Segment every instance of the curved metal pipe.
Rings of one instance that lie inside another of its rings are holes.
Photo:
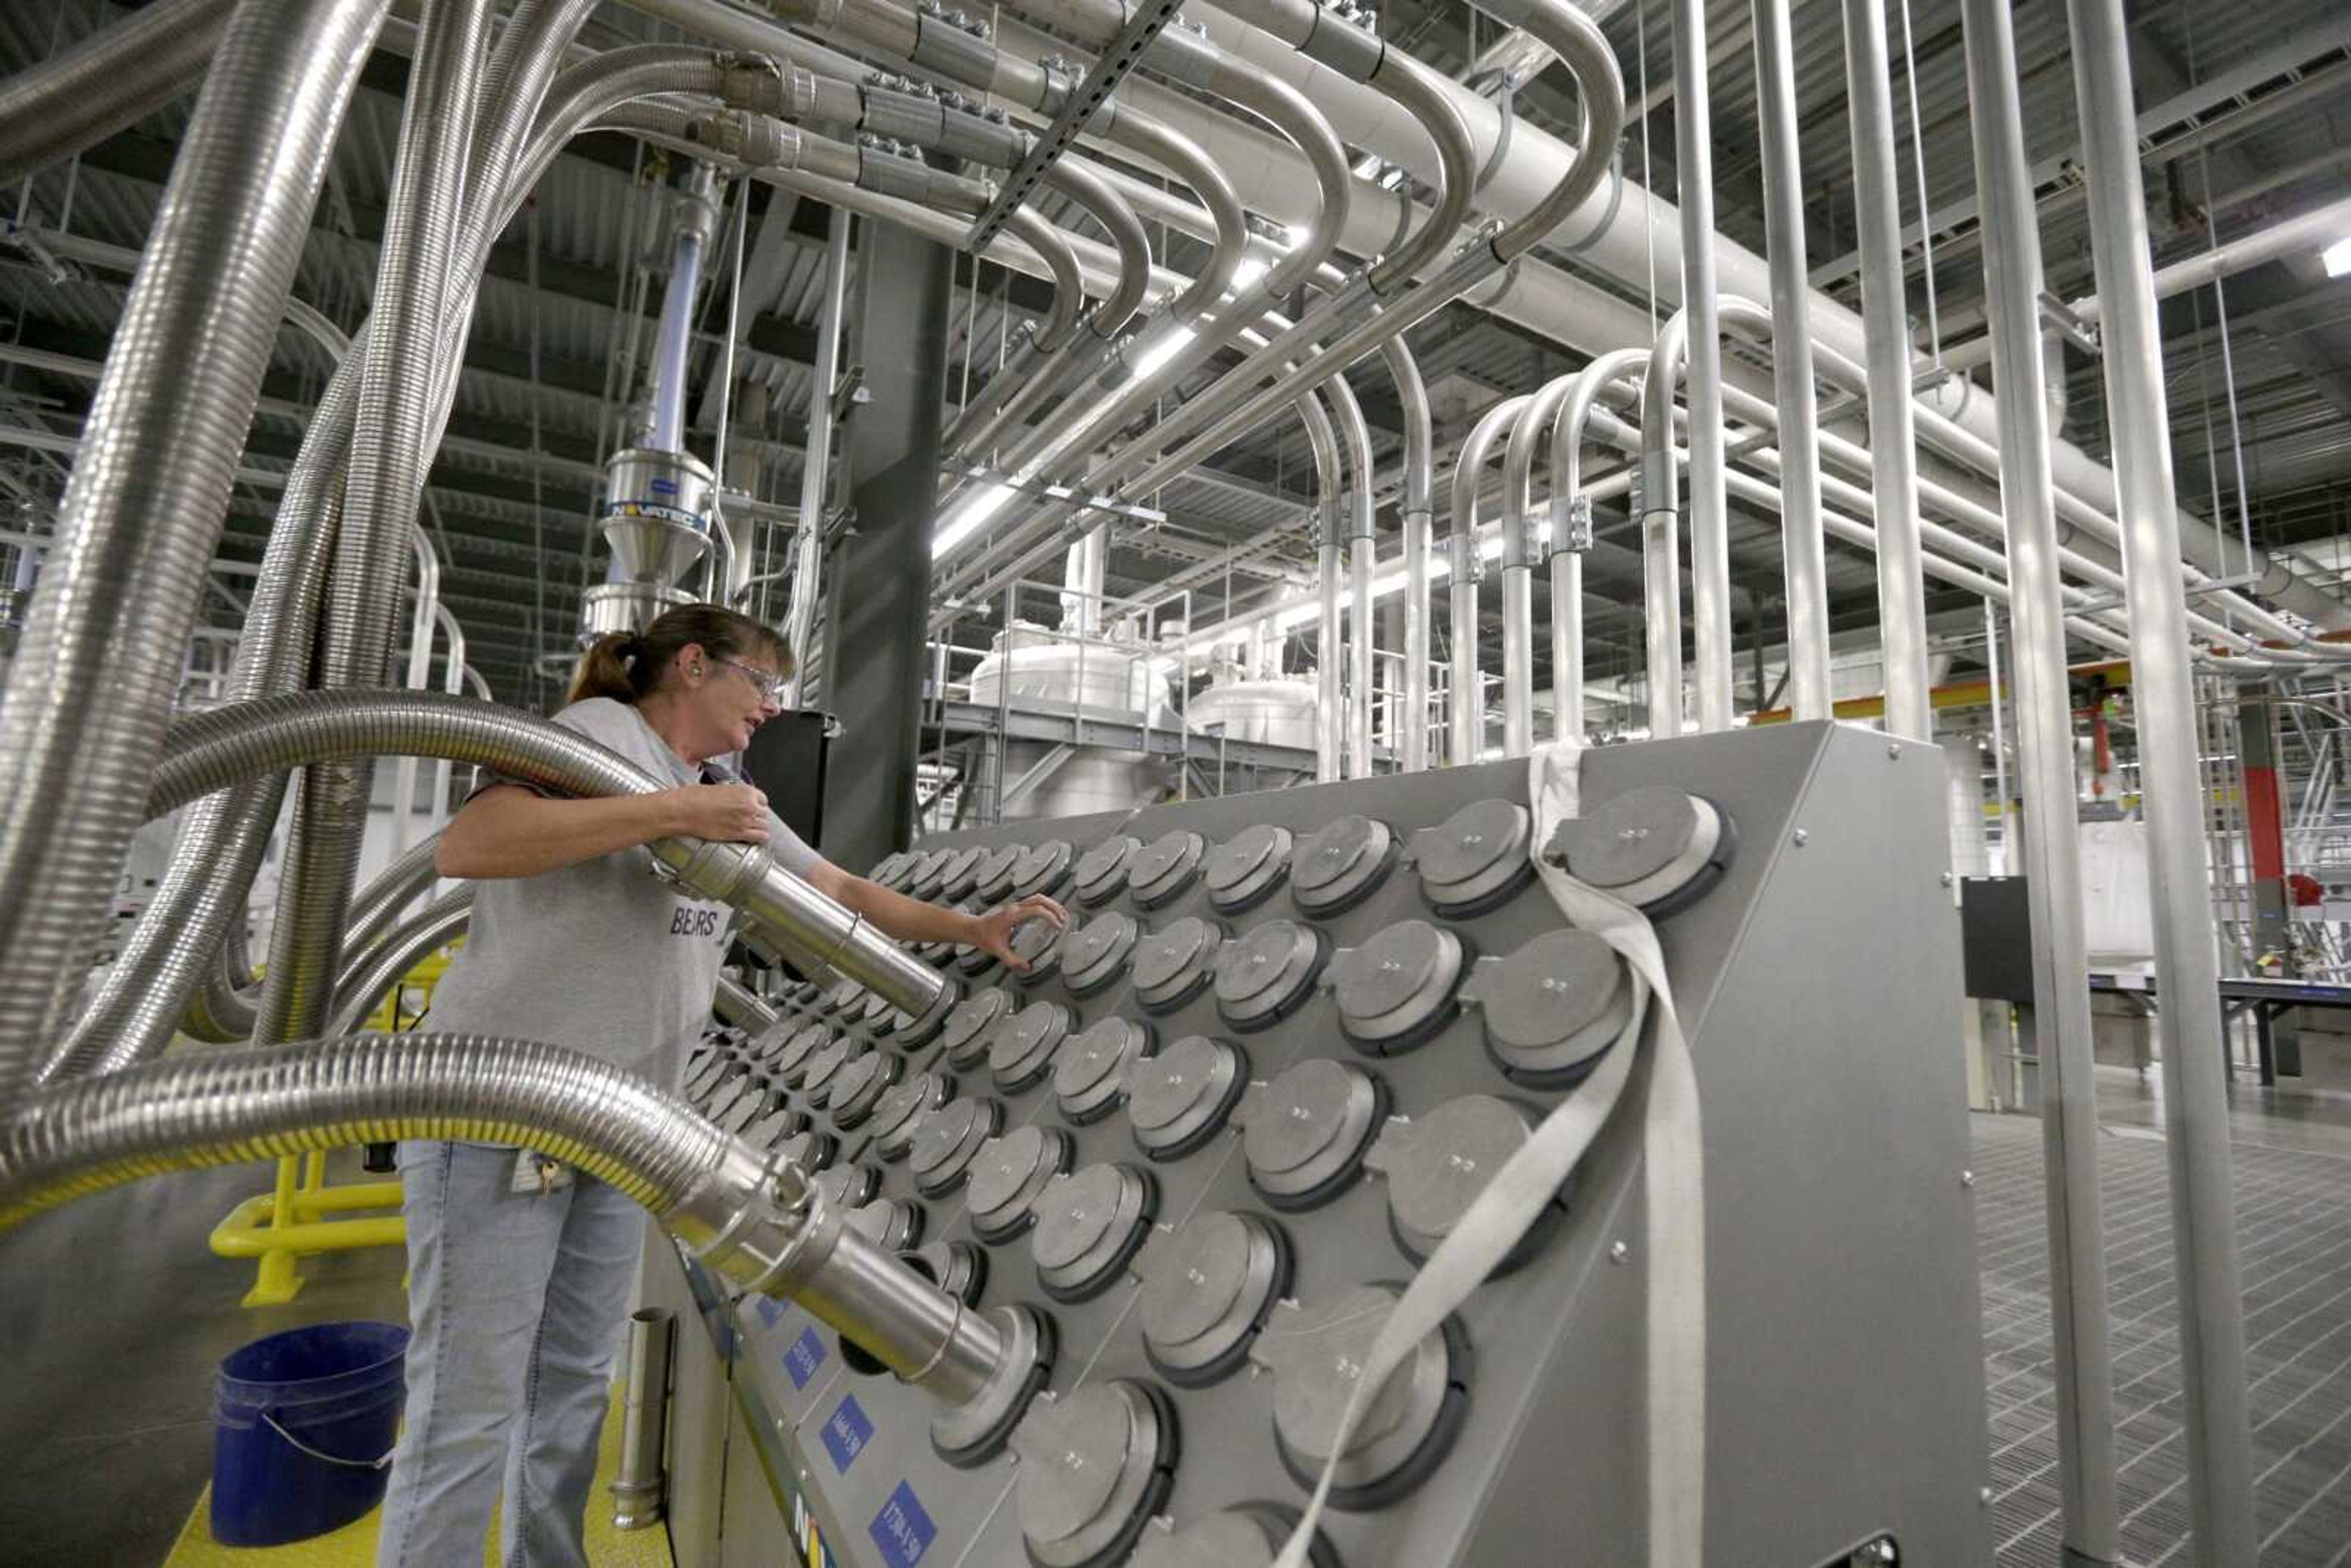
[[[619,756],[547,719],[444,695],[344,689],[308,692],[190,716],[173,725],[153,775],[146,808],[152,816],[256,774],[386,754],[444,757],[575,796],[632,794],[660,789],[661,782]],[[773,861],[765,845],[667,839],[647,845],[659,868],[705,898],[731,904],[807,972],[833,967],[917,1017],[953,1002],[956,986]]]
[[[200,81],[225,27],[235,0],[159,0],[91,34],[0,82],[0,183],[13,183],[26,173],[68,159],[163,107]]]
[[[465,932],[470,921],[475,889],[465,883],[427,906],[415,916],[393,929],[380,945],[354,960],[346,958],[327,1033],[336,1039],[358,1030],[389,989],[402,981],[421,961]]]
[[[1317,662],[1316,751],[1318,781],[1330,782],[1341,777],[1343,737],[1341,708],[1339,638],[1342,500],[1344,483],[1338,440],[1332,423],[1319,396],[1311,394],[1300,398],[1295,405],[1306,430],[1315,466],[1318,497],[1315,517],[1319,600]]]
[[[85,425],[89,438],[67,486],[47,563],[0,702],[0,790],[11,806],[0,823],[0,1103],[30,1075],[79,988],[137,820],[136,796],[162,733],[184,643],[225,517],[231,484],[337,127],[385,7],[381,2],[321,7],[303,0],[248,0],[232,18],[184,138]]]
[[[1451,603],[1451,664],[1448,721],[1448,761],[1455,767],[1477,762],[1484,747],[1478,596],[1483,561],[1478,538],[1478,493],[1481,472],[1495,439],[1531,399],[1522,394],[1501,401],[1482,413],[1465,438],[1453,472],[1448,543]]]

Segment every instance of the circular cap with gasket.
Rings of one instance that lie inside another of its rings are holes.
[[[988,852],[983,846],[970,846],[949,852],[941,872],[938,897],[950,901],[970,896],[974,892],[981,863]]]
[[[1017,1515],[1029,1554],[1040,1568],[1097,1568],[1122,1559],[1167,1496],[1178,1451],[1175,1411],[1164,1395],[1136,1381],[1114,1379],[1085,1385],[1061,1397],[1036,1402],[1011,1437],[1011,1446],[1021,1460],[1015,1469]]]
[[[964,998],[961,984],[950,978],[945,981],[939,992],[924,1012],[918,1015],[898,1010],[893,1014],[895,1044],[899,1050],[911,1052],[927,1044],[938,1036],[947,1017]]]
[[[1509,955],[1479,965],[1476,982],[1489,1051],[1509,1077],[1537,1086],[1556,1087],[1579,1080],[1635,1021],[1635,985],[1622,957],[1602,937],[1563,927],[1539,936]]]
[[[1414,1118],[1391,1121],[1366,1158],[1367,1167],[1385,1175],[1390,1221],[1398,1243],[1416,1260],[1424,1260],[1449,1234],[1494,1175],[1528,1141],[1534,1120],[1523,1106],[1492,1096],[1473,1093],[1447,1101]],[[1520,1262],[1541,1242],[1532,1227],[1496,1271]]]
[[[1128,1116],[1134,1143],[1150,1159],[1175,1159],[1204,1146],[1222,1127],[1248,1085],[1248,1061],[1239,1047],[1221,1040],[1196,1035],[1178,1039],[1155,1055],[1138,1061],[1127,1072]]]
[[[768,1102],[768,1092],[758,1081],[747,1081],[709,1120],[730,1135],[739,1135],[760,1116]]]
[[[1164,906],[1182,894],[1197,873],[1207,851],[1207,841],[1199,832],[1179,829],[1165,833],[1134,853],[1128,865],[1128,893],[1135,906],[1145,910]]]
[[[880,1052],[869,1052],[844,1065],[832,1081],[830,1092],[830,1113],[833,1124],[843,1132],[854,1129],[869,1118],[882,1095],[897,1082],[904,1070],[903,1059]]]
[[[953,946],[953,964],[956,968],[966,975],[977,977],[986,974],[998,963],[995,955],[973,943],[957,943]]]
[[[1127,884],[1130,862],[1142,847],[1139,840],[1128,835],[1113,835],[1092,847],[1076,861],[1073,868],[1074,888],[1078,899],[1090,905],[1099,905],[1116,896]]]
[[[1531,854],[1531,816],[1526,807],[1495,797],[1473,802],[1437,825],[1414,834],[1412,845],[1425,898],[1438,914],[1464,919],[1496,908],[1533,879],[1533,862]]]
[[[1074,1146],[1066,1134],[1031,1124],[1020,1126],[985,1144],[971,1163],[967,1191],[967,1211],[974,1230],[982,1239],[994,1243],[1008,1240],[1027,1227],[1033,1217],[1032,1206],[1050,1181],[1070,1170]]]
[[[1393,1284],[1361,1285],[1317,1303],[1280,1311],[1255,1342],[1249,1358],[1274,1373],[1274,1426],[1280,1457],[1301,1484],[1312,1488],[1332,1458],[1340,1427],[1371,1349],[1402,1291]],[[1337,1459],[1330,1500],[1342,1509],[1364,1510],[1393,1502],[1433,1471],[1459,1429],[1467,1406],[1468,1343],[1458,1321],[1451,1318],[1423,1339],[1368,1400]]]
[[[1259,923],[1244,936],[1223,946],[1213,981],[1218,1012],[1229,1023],[1241,1030],[1263,1029],[1290,1015],[1310,997],[1328,951],[1326,940],[1315,927],[1282,918]]]
[[[1344,1030],[1350,1038],[1382,1054],[1398,1053],[1422,1042],[1445,1027],[1456,1014],[1455,989],[1464,970],[1466,956],[1460,937],[1425,920],[1410,919],[1384,928],[1358,946],[1341,954],[1332,965],[1333,993]]]
[[[1145,1530],[1126,1568],[1274,1568],[1280,1550],[1294,1531],[1301,1518],[1294,1509],[1269,1502],[1245,1502],[1198,1520],[1181,1530]],[[1309,1544],[1306,1559],[1309,1568],[1339,1568],[1338,1558],[1327,1539],[1317,1530]]]
[[[867,873],[868,879],[884,886],[902,890],[917,857],[908,852],[893,852],[880,862]]]
[[[1150,1051],[1153,1037],[1148,1025],[1113,1015],[1101,1019],[1074,1037],[1061,1054],[1053,1068],[1053,1085],[1059,1108],[1071,1122],[1083,1125],[1109,1114],[1121,1103],[1129,1070]]]
[[[1272,1080],[1246,1107],[1243,1147],[1251,1183],[1275,1207],[1292,1209],[1310,1207],[1339,1194],[1360,1174],[1363,1159],[1386,1113],[1386,1092],[1381,1082],[1357,1066],[1318,1057],[1298,1062]]]
[[[771,1150],[783,1140],[807,1129],[811,1122],[806,1113],[789,1105],[778,1105],[743,1132],[743,1137],[754,1146]]]
[[[903,1251],[917,1243],[923,1232],[925,1218],[920,1205],[912,1201],[876,1199],[853,1208],[842,1217],[844,1225],[884,1250],[894,1253]]]
[[[1118,911],[1106,911],[1064,932],[1059,948],[1063,980],[1072,996],[1083,998],[1102,991],[1118,979],[1141,932],[1133,917]]]
[[[880,1174],[871,1167],[859,1165],[837,1165],[815,1176],[810,1184],[832,1207],[853,1210],[872,1200],[879,1190]]]
[[[1040,894],[1054,894],[1070,880],[1077,857],[1074,848],[1066,840],[1047,840],[1025,848],[1012,870],[1009,895],[1016,898]]]
[[[844,1068],[867,1051],[862,1043],[851,1036],[841,1036],[815,1053],[810,1060],[801,1092],[811,1107],[821,1110],[828,1106],[832,1087]]]
[[[1140,1312],[1146,1350],[1155,1367],[1178,1385],[1197,1386],[1219,1378],[1239,1364],[1274,1303],[1288,1289],[1292,1262],[1287,1239],[1272,1221],[1252,1214],[1214,1211],[1196,1216],[1171,1233],[1154,1239],[1140,1259]]]
[[[1129,966],[1136,999],[1146,1011],[1157,1013],[1174,1010],[1197,996],[1211,982],[1224,934],[1217,922],[1197,916],[1184,916],[1138,941]]]
[[[1222,913],[1234,914],[1252,907],[1276,889],[1287,874],[1295,839],[1289,829],[1269,823],[1255,823],[1210,850],[1203,865],[1203,879],[1212,904]]]
[[[1032,1206],[1035,1227],[1029,1245],[1040,1281],[1049,1295],[1065,1303],[1086,1300],[1104,1290],[1126,1265],[1149,1231],[1156,1209],[1156,1186],[1147,1172],[1123,1164],[1096,1164],[1052,1179]]]
[[[948,1062],[960,1069],[969,1069],[985,1059],[993,1029],[1014,1009],[1014,997],[1000,988],[991,988],[976,991],[949,1012],[940,1030],[940,1040]]]
[[[899,1019],[905,1015],[886,998],[876,993],[868,995],[856,1012],[854,1022],[874,1035],[886,1034],[895,1030]]]
[[[789,1136],[774,1146],[771,1152],[811,1173],[822,1170],[832,1164],[838,1154],[838,1141],[829,1134],[811,1128]]]
[[[1002,1106],[992,1098],[954,1099],[923,1115],[914,1129],[909,1159],[917,1187],[924,1197],[939,1197],[954,1190],[965,1178],[980,1147],[997,1134],[1002,1124]]]
[[[1292,900],[1301,911],[1311,915],[1332,915],[1353,907],[1377,888],[1401,854],[1400,846],[1393,831],[1384,822],[1351,813],[1334,819],[1298,843],[1292,853],[1290,877]]]
[[[812,1058],[835,1039],[833,1030],[822,1022],[810,1022],[802,1026],[786,1040],[768,1064],[770,1071],[789,1087],[799,1088],[804,1081]]]
[[[886,1162],[893,1162],[908,1155],[915,1125],[925,1113],[946,1103],[953,1092],[953,1081],[942,1073],[925,1072],[885,1089],[875,1102],[869,1122],[873,1155]]]
[[[1011,934],[1010,946],[1014,954],[1028,962],[1029,968],[1012,970],[1014,980],[1024,986],[1032,986],[1054,977],[1061,966],[1061,944],[1065,931],[1040,915],[1023,921]]]
[[[1075,1010],[1055,1000],[1040,1000],[1009,1017],[992,1031],[987,1049],[988,1065],[998,1087],[1008,1093],[1022,1092],[1042,1080],[1076,1020]]]
[[[852,1021],[856,1009],[862,1006],[869,993],[862,984],[853,978],[842,977],[827,990],[822,1006],[824,1009],[837,1016],[837,1021],[846,1024]]]
[[[1014,842],[984,851],[975,873],[974,895],[989,902],[1000,901],[1008,895],[1014,879],[1015,870],[1025,852],[1024,846]]]
[[[947,1293],[962,1301],[967,1308],[978,1304],[988,1270],[986,1251],[966,1241],[940,1240],[921,1244],[904,1260]]]
[[[1576,878],[1658,917],[1683,908],[1708,891],[1727,869],[1736,844],[1730,819],[1710,801],[1667,786],[1646,785],[1625,791],[1558,825],[1542,853]]]
[[[939,895],[947,867],[957,852],[944,849],[915,852],[917,856],[906,874],[906,890],[910,895],[927,902],[934,900]]]

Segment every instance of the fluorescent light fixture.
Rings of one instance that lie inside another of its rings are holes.
[[[2322,262],[2329,277],[2340,277],[2351,275],[2351,237],[2346,237],[2325,247],[2322,252]]]
[[[1017,493],[1012,486],[995,482],[977,490],[935,524],[932,549],[934,559],[941,559],[995,515]]]

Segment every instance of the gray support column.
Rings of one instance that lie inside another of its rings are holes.
[[[2119,1561],[2117,1485],[2101,1196],[2097,1186],[2096,1128],[2074,754],[2046,406],[2038,395],[2004,396],[1998,408],[2001,502],[2007,524],[2023,818],[2020,823],[2034,937],[2033,1007],[2029,1009],[2043,1073],[2039,1113],[2043,1124],[2063,1561],[2067,1565]],[[1962,16],[1973,152],[1984,225],[1984,259],[1997,385],[2039,389],[2043,361],[2038,304],[2044,282],[2036,215],[2026,168],[2010,0],[1963,0]]]
[[[2157,979],[2166,1029],[2162,1068],[2193,1548],[2198,1561],[2213,1565],[2255,1562],[2262,1543],[2254,1509],[2242,1312],[2234,1231],[2228,1096],[2197,727],[2164,380],[2124,17],[2120,0],[2072,0],[2069,9],[2095,272],[2105,324],[2103,366],[2121,528],[2153,910]]]
[[[852,361],[862,366],[872,396],[848,423],[842,444],[854,522],[837,552],[831,581],[823,684],[825,705],[844,725],[828,760],[823,852],[842,866],[860,871],[909,841],[914,823],[925,629],[954,252],[894,225],[871,225],[859,231],[860,265],[850,324]]]
[[[728,489],[758,497],[765,460],[762,449],[772,399],[766,382],[751,379],[743,382],[733,413],[726,472],[721,477]],[[759,520],[747,511],[728,512],[721,510],[733,547],[727,580],[720,590],[726,602],[735,608],[749,610],[742,601],[751,578],[759,569],[757,558]]]

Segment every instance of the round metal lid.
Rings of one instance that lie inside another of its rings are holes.
[[[906,852],[894,852],[879,862],[868,873],[868,879],[885,886],[900,888],[913,862],[914,857]]]
[[[1009,895],[1016,898],[1039,893],[1054,894],[1069,877],[1077,860],[1075,850],[1067,841],[1055,839],[1025,847],[1013,870]]]
[[[1144,1174],[1125,1165],[1094,1164],[1051,1181],[1035,1203],[1031,1252],[1041,1285],[1059,1301],[1085,1299],[1107,1285],[1140,1242],[1149,1225],[1153,1188]]]
[[[970,895],[974,891],[980,865],[988,852],[981,845],[951,851],[942,869],[939,896],[951,901]]]
[[[775,1107],[743,1133],[744,1139],[756,1146],[771,1150],[784,1139],[804,1130],[809,1124],[809,1119],[804,1113],[787,1105]]]
[[[1015,954],[1028,961],[1030,967],[1025,971],[1014,970],[1016,979],[1023,985],[1034,985],[1052,977],[1060,968],[1061,942],[1065,932],[1044,917],[1036,916],[1023,922],[1012,931],[1010,945]]]
[[[1064,932],[1059,947],[1063,980],[1072,994],[1082,998],[1106,988],[1117,978],[1139,936],[1139,927],[1132,916],[1117,911],[1105,911]]]
[[[885,1089],[876,1100],[870,1120],[874,1153],[884,1161],[894,1161],[908,1154],[916,1120],[925,1113],[946,1102],[952,1091],[951,1083],[942,1073],[926,1072]]]
[[[1051,1179],[1068,1169],[1073,1148],[1067,1134],[1028,1124],[989,1141],[981,1147],[971,1164],[967,1191],[968,1211],[975,1231],[988,1242],[1005,1240],[1028,1224],[1034,1201]]]
[[[1184,916],[1138,941],[1129,967],[1138,1000],[1147,1009],[1161,1010],[1179,1006],[1197,994],[1211,979],[1216,958],[1224,936],[1221,928],[1214,922],[1198,916]]]
[[[1355,1173],[1381,1119],[1382,1098],[1376,1081],[1358,1067],[1321,1057],[1298,1062],[1271,1081],[1249,1107],[1242,1144],[1251,1180],[1272,1202],[1290,1207],[1304,1207],[1332,1194]]]
[[[1147,1348],[1161,1369],[1180,1383],[1203,1381],[1231,1367],[1262,1322],[1282,1283],[1284,1254],[1269,1223],[1255,1217],[1217,1211],[1196,1216],[1171,1234],[1155,1239],[1141,1259],[1141,1317]]]
[[[1441,913],[1468,914],[1487,909],[1533,875],[1530,850],[1531,817],[1526,807],[1491,797],[1469,804],[1440,824],[1416,834],[1413,842],[1424,894]]]
[[[1011,1444],[1023,1461],[1016,1468],[1016,1511],[1028,1550],[1041,1568],[1075,1568],[1113,1560],[1131,1543],[1166,1491],[1175,1440],[1172,1416],[1162,1403],[1131,1380],[1118,1379],[1086,1385],[1058,1398],[1038,1400],[1012,1435]]]
[[[1042,999],[1008,1018],[991,1033],[987,1055],[997,1086],[1010,1093],[1023,1090],[1041,1080],[1075,1021],[1074,1011],[1058,1001]]]
[[[928,902],[937,896],[948,864],[956,852],[949,850],[916,852],[917,856],[906,876],[906,891],[913,896]]]
[[[870,1052],[845,1065],[833,1080],[830,1095],[831,1118],[835,1125],[844,1131],[853,1129],[868,1118],[883,1092],[895,1082],[903,1070],[902,1059],[879,1052]]]
[[[1272,1568],[1287,1534],[1276,1515],[1228,1511],[1206,1517],[1179,1531],[1165,1534],[1147,1531],[1139,1542],[1128,1568]],[[1310,1555],[1310,1561],[1322,1568],[1325,1558]]]
[[[843,1165],[831,1167],[813,1176],[810,1185],[822,1195],[827,1203],[837,1208],[852,1209],[871,1200],[879,1186],[879,1174],[867,1166]]]
[[[747,1085],[745,1092],[739,1092],[712,1119],[715,1124],[730,1134],[741,1134],[761,1113],[768,1099],[765,1090],[755,1085]]]
[[[1220,1127],[1245,1081],[1246,1063],[1238,1048],[1226,1041],[1196,1035],[1178,1039],[1156,1054],[1138,1061],[1127,1076],[1128,1115],[1136,1145],[1155,1158],[1166,1158],[1193,1148]]]
[[[952,1100],[924,1115],[915,1125],[910,1150],[910,1167],[924,1196],[937,1197],[951,1190],[963,1179],[973,1158],[1001,1124],[1001,1106],[991,1098]]]
[[[1358,946],[1340,956],[1332,966],[1333,991],[1343,1026],[1351,1036],[1383,1050],[1420,1037],[1427,1026],[1447,1016],[1465,957],[1459,938],[1428,922],[1413,918],[1384,928]]]
[[[810,1172],[821,1171],[832,1163],[838,1152],[838,1142],[828,1134],[813,1129],[807,1129],[789,1136],[774,1146],[771,1152]]]
[[[801,1091],[811,1105],[820,1110],[826,1106],[833,1082],[848,1063],[864,1051],[864,1047],[852,1037],[841,1036],[817,1052],[810,1061]]]
[[[1249,1354],[1275,1373],[1274,1416],[1277,1436],[1301,1472],[1313,1475],[1325,1464],[1372,1345],[1395,1307],[1396,1287],[1366,1284],[1283,1315],[1278,1330],[1259,1336]],[[1374,1487],[1404,1469],[1437,1429],[1445,1411],[1450,1357],[1441,1331],[1426,1337],[1364,1405],[1339,1466],[1338,1482],[1352,1491]]]
[[[969,1068],[985,1057],[991,1030],[1014,1009],[1013,996],[1000,988],[991,988],[977,991],[950,1011],[940,1030],[940,1040],[949,1062],[959,1068]]]
[[[1634,883],[1665,870],[1690,849],[1701,825],[1700,806],[1687,792],[1666,786],[1638,786],[1599,804],[1581,817],[1562,823],[1552,840],[1552,848],[1564,852],[1564,865],[1571,874],[1593,886],[1613,889]]]
[[[1232,914],[1255,904],[1277,886],[1286,874],[1295,838],[1288,829],[1270,823],[1253,824],[1212,849],[1205,859],[1202,877],[1215,907]]]
[[[1517,1056],[1554,1051],[1604,1019],[1625,1001],[1630,984],[1623,959],[1604,940],[1589,933],[1564,928],[1543,933],[1481,971],[1479,990],[1487,1036],[1507,1063]]]
[[[1241,1028],[1262,1027],[1287,1014],[1310,993],[1326,951],[1322,938],[1312,928],[1285,918],[1262,922],[1238,938],[1225,945],[1217,962],[1214,986],[1218,1010],[1228,1020]]]
[[[859,1009],[856,1017],[859,1024],[876,1034],[886,1033],[894,1029],[899,1019],[904,1016],[893,1004],[878,994],[869,994]]]
[[[923,1228],[923,1214],[920,1206],[913,1202],[880,1199],[870,1201],[849,1211],[843,1218],[844,1225],[888,1252],[899,1252],[911,1246]]]
[[[963,973],[976,977],[982,975],[997,965],[998,961],[992,953],[971,943],[959,943],[953,946],[954,966]]]
[[[824,1002],[825,1008],[837,1014],[847,1015],[862,1005],[868,993],[862,985],[852,978],[843,977],[836,981],[827,991]]]
[[[1394,1124],[1382,1137],[1373,1158],[1386,1175],[1388,1204],[1399,1234],[1417,1255],[1425,1256],[1447,1235],[1497,1171],[1527,1140],[1532,1122],[1523,1107],[1492,1096],[1473,1093],[1448,1101],[1407,1123]]]
[[[1104,1018],[1074,1037],[1061,1051],[1053,1070],[1053,1084],[1058,1103],[1064,1114],[1081,1124],[1095,1120],[1114,1108],[1123,1093],[1130,1068],[1147,1054],[1153,1040],[1147,1025],[1113,1015]]]
[[[910,1260],[926,1268],[940,1289],[963,1301],[967,1307],[977,1304],[986,1270],[986,1255],[967,1242],[939,1240],[925,1243],[910,1253]]]
[[[1395,849],[1394,834],[1384,822],[1351,813],[1334,819],[1298,843],[1291,857],[1290,879],[1293,901],[1308,914],[1333,914],[1349,906],[1377,886],[1391,864]]]
[[[974,894],[979,898],[992,902],[1003,899],[1009,892],[1016,868],[1025,852],[1025,847],[1015,842],[985,851],[975,872]]]
[[[1144,847],[1132,857],[1128,868],[1129,894],[1137,907],[1147,909],[1161,906],[1180,895],[1197,872],[1207,850],[1207,840],[1196,831],[1173,830]]]
[[[770,1071],[780,1077],[787,1086],[798,1087],[804,1079],[811,1058],[834,1039],[833,1031],[823,1023],[810,1022],[799,1029],[786,1040],[769,1064]]]
[[[1076,861],[1073,870],[1076,895],[1087,904],[1100,904],[1115,896],[1126,885],[1131,860],[1142,848],[1140,841],[1127,835],[1113,835],[1089,850]]]

